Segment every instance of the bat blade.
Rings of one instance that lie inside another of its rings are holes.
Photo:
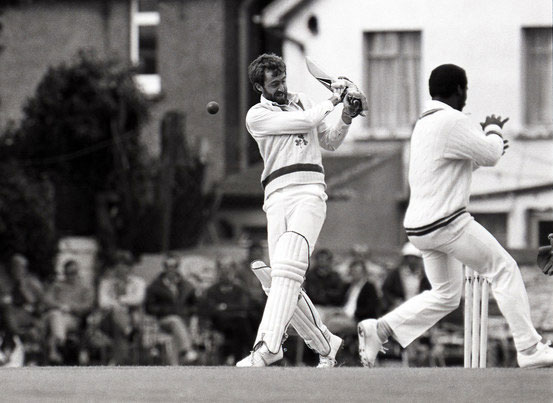
[[[308,70],[312,76],[316,78],[319,82],[329,90],[332,91],[331,84],[335,79],[334,77],[329,75],[322,70],[313,60],[308,57],[305,57],[306,65]]]

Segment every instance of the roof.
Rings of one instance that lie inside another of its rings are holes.
[[[325,178],[327,185],[327,192],[330,196],[333,190],[361,177],[393,156],[397,155],[397,152],[369,155],[323,155],[323,163],[325,171]],[[226,198],[263,198],[263,190],[260,183],[263,166],[262,162],[252,166],[241,172],[231,175],[222,183],[221,188],[222,195]]]
[[[488,195],[497,195],[515,192],[527,193],[528,191],[545,190],[553,183],[553,146],[553,140],[539,140],[527,141],[519,139],[511,140],[511,146],[495,167],[481,167],[474,172],[471,192],[473,198],[484,197]]]
[[[553,182],[534,186],[520,187],[511,189],[494,191],[473,195],[471,195],[471,200],[482,200],[496,198],[503,198],[512,195],[533,194],[538,193],[549,192],[553,191]]]
[[[313,0],[274,0],[262,10],[262,17],[261,21],[264,26],[268,28],[273,27],[277,27],[285,25],[289,19],[305,6]]]

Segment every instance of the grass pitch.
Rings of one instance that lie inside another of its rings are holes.
[[[122,402],[130,401],[149,402],[248,402],[303,402],[307,401],[328,402],[553,402],[553,369],[529,370],[513,369],[478,369],[442,368],[415,369],[403,368],[385,368],[369,369],[345,367],[330,369],[279,367],[248,369],[229,367],[30,367],[17,369],[0,369],[0,401],[13,402],[95,402],[99,401]]]

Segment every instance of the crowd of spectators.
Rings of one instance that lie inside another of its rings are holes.
[[[169,365],[231,365],[247,354],[255,337],[256,326],[261,317],[266,297],[255,277],[249,270],[250,262],[264,259],[264,249],[258,244],[252,244],[244,261],[225,258],[216,260],[216,273],[210,285],[201,289],[183,272],[178,255],[165,256],[157,273],[149,283],[133,272],[134,260],[130,252],[118,252],[115,264],[89,285],[84,283],[78,261],[71,260],[64,262],[62,273],[49,282],[40,282],[28,269],[28,260],[19,254],[12,257],[6,282],[1,282],[0,337],[0,363],[6,366],[83,364],[112,365],[154,364]],[[377,318],[411,296],[430,287],[424,275],[420,253],[408,243],[394,264],[378,262],[367,253],[356,249],[337,259],[330,249],[315,250],[305,282],[306,291],[319,309],[323,320],[332,331],[345,339],[347,348],[343,358],[347,364],[357,365],[356,323],[362,319]],[[406,353],[392,347],[391,357],[417,366],[430,362],[431,350],[428,339],[423,339],[424,350],[417,345]],[[295,355],[284,360],[284,365],[309,365],[309,351],[298,338],[294,344],[289,337],[288,344]]]

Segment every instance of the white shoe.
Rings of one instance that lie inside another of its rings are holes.
[[[536,346],[537,351],[534,353],[529,355],[525,355],[520,353],[517,354],[517,359],[518,363],[521,368],[534,368],[553,367],[553,348],[550,347],[551,341],[549,341],[546,343],[539,342]]]
[[[335,358],[338,352],[343,345],[343,339],[335,335],[331,334],[329,343],[331,348],[330,353],[326,356],[319,356],[319,363],[316,368],[332,368],[336,366],[337,362]]]
[[[383,347],[383,343],[378,336],[377,331],[377,319],[368,319],[363,321],[359,322],[358,327],[359,349],[359,355],[363,366],[365,367],[374,368],[376,359],[379,351],[385,353],[385,349]]]
[[[265,344],[264,344],[256,350],[252,351],[249,355],[236,363],[236,367],[263,367],[268,366],[277,361],[283,358],[283,352],[281,347],[276,354],[271,353],[267,348]]]

